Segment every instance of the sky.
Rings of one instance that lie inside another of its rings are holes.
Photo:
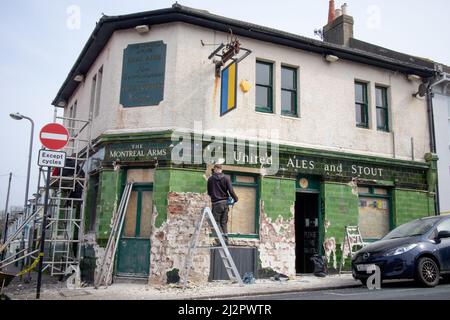
[[[18,112],[33,119],[35,123],[34,142],[29,196],[36,191],[38,174],[37,157],[40,146],[37,134],[44,125],[53,121],[53,109],[51,103],[102,14],[117,15],[170,7],[175,1],[155,0],[70,0],[17,0],[13,1],[1,1],[0,8],[0,125],[0,211],[5,208],[9,172],[13,172],[10,200],[11,206],[22,206],[24,202],[30,132],[30,122],[26,120],[17,121],[10,118],[8,114]],[[430,59],[450,65],[450,42],[447,37],[450,29],[450,1],[446,0],[336,0],[336,8],[345,2],[349,5],[348,13],[355,18],[354,34],[355,38],[394,50]],[[320,29],[326,24],[328,15],[328,0],[281,0],[275,1],[243,0],[212,1],[184,0],[179,4],[209,11],[216,14],[254,23],[313,38],[315,29]]]

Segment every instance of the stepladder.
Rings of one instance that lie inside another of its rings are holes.
[[[341,261],[339,267],[339,273],[340,275],[345,264],[345,259],[349,256],[351,260],[355,253],[366,245],[361,234],[360,230],[358,226],[345,226],[344,240],[341,247]]]
[[[127,209],[133,187],[133,182],[131,182],[126,184],[122,197],[115,215],[114,215],[111,227],[111,233],[109,238],[105,249],[105,253],[101,262],[100,269],[94,283],[96,289],[103,284],[108,287],[112,281],[112,277],[114,262],[118,244],[121,236]]]
[[[189,273],[193,266],[193,259],[198,248],[199,249],[217,250],[218,251],[222,262],[229,278],[233,283],[237,283],[242,287],[244,284],[234,261],[231,255],[229,248],[219,227],[209,207],[205,207],[195,226],[195,230],[190,241],[187,255],[185,260],[183,290],[188,286]],[[212,228],[216,236],[219,241],[220,245],[204,246],[200,246],[198,245],[202,228],[205,221],[206,220]]]

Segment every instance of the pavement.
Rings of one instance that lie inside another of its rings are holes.
[[[232,284],[228,281],[215,281],[200,285],[191,283],[184,291],[180,285],[149,286],[143,283],[115,283],[109,287],[96,289],[92,287],[85,287],[78,289],[68,289],[64,283],[48,276],[44,278],[41,293],[41,300],[195,300],[224,299],[237,298],[242,299],[246,297],[305,292],[351,288],[361,287],[360,283],[354,280],[350,273],[339,275],[331,275],[324,278],[318,278],[312,275],[301,275],[285,281],[277,281],[268,279],[258,280],[253,284],[244,285]],[[35,274],[33,274],[31,283],[26,284],[21,282],[16,278],[3,292],[10,300],[34,300],[36,295]]]

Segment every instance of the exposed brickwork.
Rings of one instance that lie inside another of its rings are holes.
[[[198,193],[206,193],[206,181],[203,176],[203,172],[173,169],[157,169],[155,174],[154,197],[155,204],[159,214],[156,223],[156,227],[161,227],[163,223],[167,218],[167,197],[169,192],[174,192],[183,193],[187,192]]]
[[[266,214],[265,207],[265,202],[261,200],[260,211],[260,239],[259,254],[261,266],[263,268],[271,268],[277,272],[291,276],[295,275],[295,262],[296,256],[295,249],[296,245],[295,240],[295,232],[294,209],[295,207],[292,201],[290,202],[291,206],[287,210],[289,211],[280,211],[278,217],[274,220]]]
[[[195,229],[195,225],[202,213],[203,208],[210,205],[209,197],[205,194],[193,193],[182,193],[168,192],[167,220],[163,222],[161,226],[153,229],[151,239],[150,274],[149,282],[152,284],[161,284],[166,283],[166,272],[176,268],[180,270],[180,275],[183,280],[184,274],[184,267],[190,242]],[[197,282],[208,282],[210,266],[210,254],[209,250],[198,249],[194,257],[193,266],[190,272],[190,281]],[[209,236],[210,229],[207,223],[204,223],[201,232],[198,245],[201,246],[207,245],[210,241]],[[155,213],[153,224],[157,219],[158,213]]]

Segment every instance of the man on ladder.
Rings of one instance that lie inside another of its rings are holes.
[[[228,232],[227,227],[228,219],[228,215],[230,200],[229,198],[231,197],[235,204],[238,200],[238,198],[234,191],[230,180],[227,176],[222,173],[222,164],[215,164],[213,168],[213,175],[208,179],[207,186],[208,194],[211,198],[212,206],[212,212],[215,219],[224,237],[225,242],[228,246]],[[215,244],[220,245],[217,240]]]

